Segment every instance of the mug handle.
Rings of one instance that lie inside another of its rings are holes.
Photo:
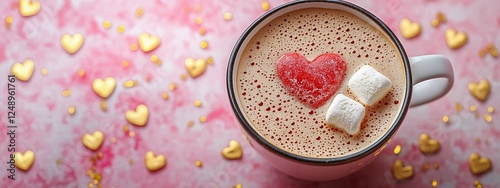
[[[445,95],[452,88],[454,81],[454,76],[452,67],[450,61],[445,57],[441,55],[425,55],[423,56],[410,57],[410,61],[413,83],[413,90],[411,102],[410,107],[418,106],[435,100]]]

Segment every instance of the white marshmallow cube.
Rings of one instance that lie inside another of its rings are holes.
[[[358,102],[354,100],[349,98],[342,94],[337,94],[333,100],[327,112],[326,117],[326,122],[335,126],[345,131],[349,134],[353,135],[357,133],[360,129],[360,125],[365,115],[365,107]]]
[[[348,86],[363,104],[370,106],[374,104],[383,98],[388,92],[392,86],[392,82],[386,77],[377,71],[369,65],[365,65],[358,70],[350,79],[348,83]]]

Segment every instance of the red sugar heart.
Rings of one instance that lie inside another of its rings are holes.
[[[287,90],[301,102],[313,108],[317,108],[323,105],[340,87],[346,74],[346,65],[339,55],[332,53],[327,53],[320,55],[311,62],[301,55],[297,53],[288,53],[279,58],[276,64],[278,76],[281,80]]]

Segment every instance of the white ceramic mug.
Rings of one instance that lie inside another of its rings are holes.
[[[312,0],[307,1],[293,1],[276,7],[260,17],[245,31],[235,45],[229,61],[227,73],[227,86],[230,102],[242,128],[244,136],[253,148],[266,159],[277,169],[291,176],[306,180],[317,181],[333,180],[353,173],[370,163],[385,147],[397,131],[410,107],[416,106],[430,102],[443,96],[451,89],[454,79],[452,67],[448,59],[439,55],[428,55],[408,58],[401,44],[394,33],[379,19],[368,11],[352,3],[338,0]],[[406,74],[406,91],[401,110],[393,124],[383,136],[371,145],[355,153],[344,156],[332,158],[313,158],[296,155],[280,149],[267,141],[253,129],[243,110],[240,105],[236,83],[236,76],[242,52],[250,40],[261,28],[274,19],[286,13],[307,8],[315,8],[338,9],[352,14],[364,20],[382,33],[392,41],[401,55]]]

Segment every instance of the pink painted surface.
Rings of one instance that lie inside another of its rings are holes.
[[[496,168],[500,163],[500,116],[498,110],[492,113],[493,120],[490,124],[482,118],[488,106],[500,109],[500,100],[497,96],[500,91],[500,59],[488,55],[482,59],[477,52],[491,43],[500,48],[500,14],[496,0],[469,1],[429,0],[359,0],[355,3],[371,11],[380,18],[400,36],[399,19],[408,18],[422,24],[422,34],[411,40],[400,38],[409,56],[440,53],[450,58],[454,66],[456,81],[450,93],[440,100],[410,110],[402,127],[389,145],[373,163],[353,175],[333,182],[313,183],[291,178],[275,170],[250,147],[241,134],[227,99],[225,84],[225,73],[229,54],[238,37],[252,21],[265,12],[260,8],[261,0],[238,1],[232,0],[204,1],[84,1],[40,0],[42,9],[36,16],[22,17],[18,11],[18,1],[9,1],[0,3],[2,21],[9,15],[14,19],[10,29],[0,27],[0,87],[7,88],[7,76],[13,63],[32,59],[36,68],[29,82],[16,81],[16,151],[31,150],[36,154],[35,163],[27,173],[17,169],[15,180],[8,179],[7,153],[7,92],[4,88],[0,94],[0,131],[4,136],[0,137],[1,185],[17,187],[85,187],[93,180],[85,174],[91,167],[90,157],[98,154],[85,148],[81,142],[82,135],[100,129],[105,135],[105,141],[99,150],[104,156],[96,162],[96,171],[102,174],[101,186],[106,187],[232,187],[239,183],[246,187],[430,187],[433,179],[437,180],[440,187],[473,187],[473,180],[479,180],[486,187],[500,186],[500,168]],[[146,104],[150,110],[149,123],[143,127],[129,126],[136,136],[131,137],[122,130],[127,123],[124,113],[139,104]],[[112,75],[117,81],[117,88],[107,100],[108,111],[104,112],[100,109],[100,98],[91,89],[92,80]],[[186,73],[183,62],[187,58],[205,58],[214,57],[214,65],[209,65],[203,75],[194,79],[181,80],[180,75]],[[485,175],[475,176],[468,171],[468,154],[476,152],[491,159],[495,167]],[[137,42],[137,37],[142,31],[160,36],[162,44],[152,52],[130,51],[130,45]],[[399,158],[416,168],[415,176],[409,180],[397,183],[390,174],[392,163]],[[443,34],[448,27],[469,33],[469,43],[457,50],[448,49]],[[468,93],[467,84],[487,78],[491,84],[491,95],[487,101],[481,103]],[[418,149],[418,136],[424,132],[441,141],[442,149],[436,155],[422,155]],[[79,32],[85,37],[85,43],[76,54],[70,55],[63,50],[59,38],[66,33],[73,34]],[[152,173],[143,166],[143,157],[148,150],[165,155],[168,161],[165,169]],[[241,142],[243,150],[243,159],[228,162],[219,153],[232,138]],[[447,16],[447,23],[435,28],[429,24],[439,10]],[[439,162],[439,169],[419,170],[423,164]],[[137,80],[139,85],[132,88],[123,88],[125,80]],[[156,67],[149,59],[155,53],[163,62]],[[403,147],[401,153],[395,156],[391,151],[397,143]],[[144,8],[144,16],[135,18],[135,10],[140,7]],[[203,40],[210,42],[208,49],[201,49],[198,44]],[[112,22],[111,29],[105,29],[102,25],[104,19]],[[223,20],[225,10],[233,14],[232,20]],[[168,84],[176,82],[178,87],[175,91],[168,91]],[[75,115],[68,115],[67,110],[71,105],[77,109]],[[457,112],[454,105],[458,102],[464,106],[464,111]],[[269,2],[272,8],[286,1],[273,0]],[[117,33],[117,27],[121,24],[126,27],[125,33]],[[451,121],[446,125],[441,120],[444,115],[449,115]],[[467,109],[476,104],[478,117]],[[72,89],[69,97],[62,96],[63,89]],[[161,99],[161,92],[169,92],[169,100]],[[192,104],[197,98],[203,102],[202,108]],[[202,25],[207,31],[206,35],[197,34]],[[78,69],[84,69],[86,73],[82,78],[78,76]],[[194,165],[196,159],[203,162],[202,169]],[[200,26],[194,21],[199,16],[204,19]],[[201,123],[197,120],[205,114],[207,122]],[[130,62],[127,68],[120,66],[123,60]],[[191,120],[196,123],[190,129],[186,124]],[[41,74],[42,67],[49,71],[45,76]],[[111,137],[117,138],[115,144],[110,141]]]

